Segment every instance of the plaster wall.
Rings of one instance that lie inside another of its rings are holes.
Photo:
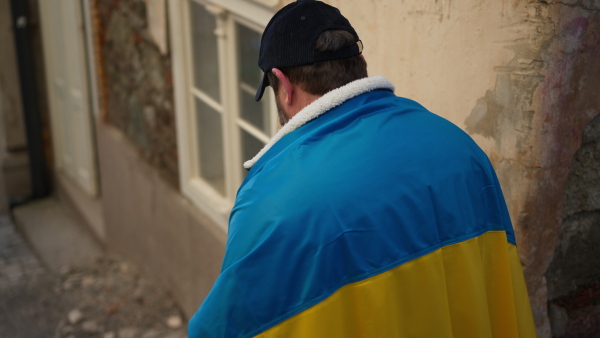
[[[515,53],[508,46],[510,42],[522,37],[527,29],[515,26],[515,8],[506,2],[473,0],[463,1],[440,0],[434,1],[329,0],[325,1],[339,8],[354,26],[365,46],[364,52],[370,75],[385,75],[395,84],[397,95],[414,99],[433,112],[450,120],[461,127],[465,127],[464,121],[476,102],[487,89],[493,88],[496,80],[495,67],[510,61]]]
[[[220,227],[213,223],[187,200],[163,178],[155,168],[148,163],[126,136],[116,128],[100,123],[97,129],[98,150],[103,197],[103,214],[107,249],[112,252],[120,253],[132,260],[163,283],[173,294],[187,317],[191,316],[207,295],[220,271],[226,240],[226,234]]]

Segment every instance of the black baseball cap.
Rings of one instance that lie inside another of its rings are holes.
[[[362,44],[356,32],[348,21],[337,8],[316,0],[298,0],[285,6],[274,15],[266,27],[262,36],[258,64],[264,73],[262,81],[255,96],[255,100],[259,101],[262,97],[265,89],[269,84],[267,73],[276,68],[307,65],[320,61],[345,58],[357,55],[362,52]],[[314,49],[317,38],[325,30],[343,30],[352,34],[355,38],[357,43],[332,52],[319,52]]]

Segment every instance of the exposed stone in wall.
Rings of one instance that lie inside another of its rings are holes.
[[[595,335],[600,325],[600,132],[600,116],[597,116],[587,127],[584,133],[582,147],[577,151],[567,183],[564,200],[562,228],[554,258],[546,275],[548,285],[549,311],[553,332],[556,337],[578,337]]]
[[[174,185],[178,183],[178,170],[175,120],[173,102],[173,90],[170,57],[162,54],[149,32],[147,22],[146,2],[140,0],[117,0],[113,1],[97,1],[96,6],[100,24],[100,39],[106,106],[106,120],[125,133],[141,152],[145,158],[161,172],[166,179]]]
[[[498,74],[495,88],[478,101],[466,123],[468,132],[482,135],[494,140],[497,148],[488,153],[496,168],[505,192],[517,235],[518,243],[539,337],[552,336],[547,310],[548,295],[545,274],[552,260],[561,230],[563,197],[574,154],[581,145],[584,128],[592,118],[600,113],[600,48],[600,1],[569,1],[563,2],[541,1],[514,1],[513,6],[523,6],[523,20],[513,28],[523,31],[523,38],[509,44],[516,54],[511,62],[496,68]]]

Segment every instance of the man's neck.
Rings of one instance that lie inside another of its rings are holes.
[[[322,96],[323,95],[317,95],[311,94],[300,89],[295,92],[296,97],[293,105],[288,107],[287,114],[290,119],[307,106]]]

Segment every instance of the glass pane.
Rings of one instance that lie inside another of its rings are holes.
[[[240,107],[241,117],[246,121],[258,128],[266,134],[269,135],[269,126],[268,103],[269,95],[264,95],[261,102],[257,103],[254,98],[254,94],[248,94],[245,90],[240,90]]]
[[[218,48],[217,37],[214,32],[216,28],[216,20],[215,16],[211,14],[200,4],[190,1],[190,5],[191,9],[190,14],[192,44],[193,48],[192,62],[194,70],[194,83],[195,87],[201,90],[220,103],[220,91],[218,53]]]
[[[257,32],[240,24],[237,24],[238,64],[239,94],[240,100],[240,117],[259,129],[269,136],[270,132],[269,105],[268,95],[265,95],[262,100],[258,103],[254,101],[254,96],[262,78],[262,72],[258,66],[258,59],[261,35]]]
[[[253,88],[256,88],[259,84],[262,78],[262,72],[258,66],[258,59],[260,46],[261,34],[245,26],[238,23],[236,24],[237,30],[238,52],[238,57],[239,77],[241,81],[249,85]]]
[[[225,180],[223,147],[222,120],[221,114],[213,109],[197,98],[196,99],[197,125],[199,148],[200,171],[199,175],[216,190],[224,196],[225,194]]]
[[[253,158],[265,145],[263,142],[257,139],[253,136],[244,130],[240,128],[241,138],[240,136],[241,141],[242,155],[242,163]],[[243,172],[243,177],[246,175],[247,171],[242,168]]]

